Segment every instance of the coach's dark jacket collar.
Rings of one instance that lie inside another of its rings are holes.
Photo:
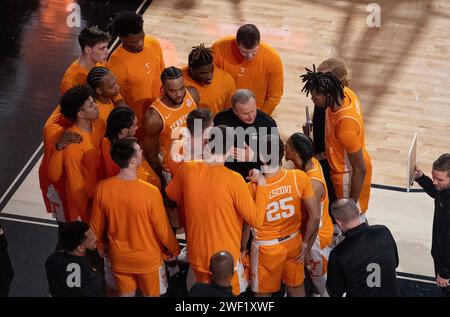
[[[344,235],[346,238],[347,239],[357,236],[361,234],[366,230],[368,229],[368,225],[365,223],[363,223],[351,229],[347,230],[344,234]]]

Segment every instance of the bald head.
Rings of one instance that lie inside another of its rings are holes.
[[[220,251],[211,256],[210,262],[210,270],[212,274],[215,281],[223,280],[231,277],[234,273],[234,261],[233,257],[229,252],[225,251]]]
[[[335,219],[344,224],[348,224],[355,220],[359,220],[359,213],[360,215],[359,209],[354,201],[351,199],[343,198],[345,199],[340,199],[336,201],[332,204],[332,213]]]

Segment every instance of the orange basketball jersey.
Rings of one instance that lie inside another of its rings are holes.
[[[333,226],[331,218],[329,214],[329,200],[326,183],[321,166],[318,160],[313,157],[312,160],[313,164],[313,168],[306,173],[311,181],[317,181],[321,183],[324,189],[324,193],[323,197],[320,197],[320,206],[321,218],[319,226],[319,231],[318,235],[320,239],[321,245],[322,248],[327,246],[331,243],[333,236]],[[306,210],[302,213],[305,214]]]
[[[326,155],[331,167],[331,177],[336,193],[337,198],[349,197],[351,185],[351,176],[352,168],[347,153],[353,153],[362,150],[366,167],[366,174],[359,201],[362,213],[367,210],[370,193],[370,184],[372,171],[371,164],[371,159],[365,148],[364,123],[360,109],[360,103],[357,95],[346,86],[344,89],[344,99],[340,109],[334,112],[329,107],[326,111],[325,135]]]
[[[162,119],[163,124],[163,128],[160,134],[160,153],[163,159],[163,165],[164,169],[168,170],[168,162],[172,141],[180,138],[181,133],[183,128],[187,127],[186,123],[187,115],[193,110],[197,108],[196,103],[187,90],[183,103],[177,108],[172,108],[166,105],[161,101],[162,97],[158,98],[150,107],[156,110]]]
[[[302,222],[301,207],[301,200],[307,198],[314,197],[314,192],[310,181],[308,177],[303,171],[297,170],[290,170],[280,169],[277,175],[267,179],[266,190],[267,188],[269,202],[267,206],[265,220],[261,229],[257,230],[253,229],[257,240],[266,240],[281,239],[299,231]],[[249,183],[249,189],[254,197],[254,186]]]

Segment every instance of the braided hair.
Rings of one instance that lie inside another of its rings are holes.
[[[168,80],[172,80],[177,79],[183,76],[182,70],[174,66],[170,66],[172,67],[165,68],[161,74],[161,76],[160,76],[162,84],[164,85],[165,81]]]
[[[303,163],[303,166],[301,166],[301,169],[304,170],[307,163],[314,155],[314,146],[312,140],[307,136],[301,133],[298,132],[291,135],[288,140],[293,146],[295,151],[298,153]]]
[[[201,43],[200,45],[192,47],[192,51],[190,53],[188,57],[188,64],[189,68],[194,69],[203,66],[208,65],[213,63],[213,53],[211,49],[210,48],[206,48],[204,43]]]
[[[326,96],[326,106],[332,107],[333,106],[340,103],[340,102],[344,97],[344,86],[339,80],[333,73],[329,72],[324,73],[316,71],[315,65],[313,65],[313,71],[305,67],[307,73],[300,76],[304,85],[301,91],[306,92],[306,96],[313,91],[315,91]]]
[[[91,69],[88,74],[87,78],[87,82],[92,89],[94,90],[100,86],[100,83],[103,78],[110,73],[109,69],[105,67],[98,67],[96,66]]]

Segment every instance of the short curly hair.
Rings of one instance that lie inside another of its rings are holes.
[[[115,20],[113,30],[115,35],[123,37],[127,36],[131,34],[140,34],[143,30],[143,17],[134,12],[129,11],[125,11],[120,13]]]
[[[84,104],[88,99],[88,98],[93,96],[93,92],[91,88],[87,85],[81,86],[83,85],[78,85],[68,90],[61,98],[60,102],[61,112],[65,118],[73,122],[75,122],[77,118],[78,113]]]

